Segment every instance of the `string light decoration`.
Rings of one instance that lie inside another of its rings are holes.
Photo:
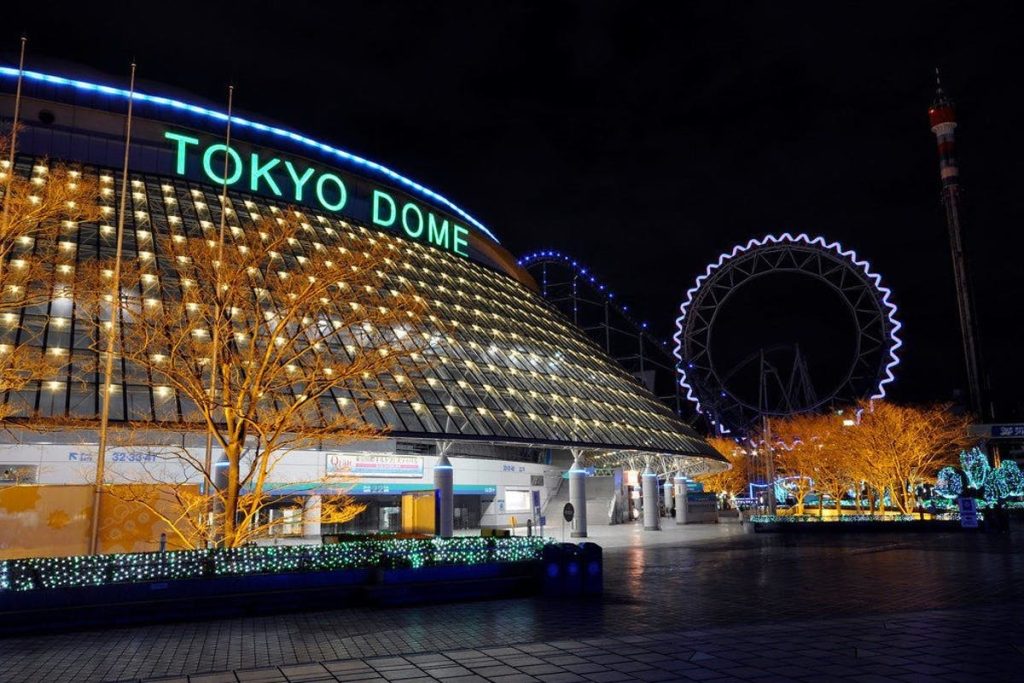
[[[1006,496],[1019,496],[1024,495],[1024,475],[1015,460],[1003,460],[997,470],[1000,474],[1002,478],[1003,486],[1006,492]]]
[[[554,540],[536,537],[487,538],[462,537],[447,539],[373,539],[315,546],[248,547],[233,549],[210,549],[47,558],[14,559],[0,562],[0,592],[73,588],[142,582],[375,568],[387,569],[477,565],[487,563],[511,563],[540,560],[544,546]]]
[[[898,515],[877,516],[867,515],[844,515],[837,518],[826,520],[820,517],[811,515],[789,515],[785,516],[771,515],[754,515],[749,519],[754,523],[782,523],[813,522],[830,523],[836,521],[844,523],[855,522],[910,522],[919,520],[915,515],[900,514]]]
[[[933,490],[935,494],[948,499],[954,499],[960,496],[963,492],[963,480],[961,474],[955,467],[948,466],[943,468],[937,473],[936,484]]]
[[[961,468],[966,478],[969,487],[978,490],[983,488],[991,470],[986,454],[977,447],[974,447],[967,451],[963,451],[960,456]]]
[[[996,502],[1001,500],[1009,507],[1018,507],[1022,501],[1007,501],[1007,499],[1024,495],[1024,475],[1014,460],[1004,460],[998,468],[991,468],[984,452],[976,447],[960,453],[961,468],[946,467],[939,471],[933,492],[940,497],[951,500],[961,497],[967,489],[973,490],[980,508],[992,507]],[[977,492],[981,492],[981,497],[977,498]]]
[[[593,271],[566,253],[555,250],[541,250],[526,255],[518,259],[517,264],[527,269],[534,264],[556,261],[561,262],[572,268],[575,275],[582,280],[586,281],[599,295],[603,295],[606,301],[624,318],[646,335],[652,343],[667,348],[671,340],[658,340],[647,332],[649,322],[638,320],[630,314],[628,305],[611,303],[616,300],[616,296],[610,287],[597,278]]]
[[[1011,460],[1006,460],[1001,463],[999,467],[991,470],[987,476],[984,487],[984,497],[986,501],[993,503],[1001,499],[1005,499],[1020,495],[1024,479],[1016,462]]]

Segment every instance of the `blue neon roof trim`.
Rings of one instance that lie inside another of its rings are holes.
[[[364,167],[404,186],[424,198],[442,205],[467,221],[497,243],[498,239],[486,226],[442,195],[382,165],[292,131],[231,115],[231,121],[233,125],[283,137],[338,157],[350,163]],[[216,120],[226,122],[229,117],[226,113],[163,96],[152,95],[136,91],[133,95],[129,90],[28,70],[23,72],[24,78],[57,86],[68,87],[90,92],[97,92],[126,99],[131,95],[134,100],[189,112]],[[0,75],[15,78],[19,76],[19,69],[0,65]]]

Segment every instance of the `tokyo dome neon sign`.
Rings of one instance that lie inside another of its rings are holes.
[[[317,168],[298,161],[280,157],[259,149],[244,152],[221,143],[204,143],[199,137],[169,130],[164,133],[165,139],[171,142],[174,150],[174,172],[181,176],[199,175],[217,185],[223,184],[298,202],[314,203],[329,212],[342,212],[349,204],[350,193],[346,179],[335,173]],[[371,192],[371,209],[369,219],[378,227],[391,230],[401,229],[405,236],[468,257],[468,229],[412,201],[376,186]]]
[[[239,116],[231,116],[233,125],[267,136],[271,139],[283,139],[335,157],[356,167],[379,176],[416,195],[446,207],[494,241],[499,242],[495,234],[478,220],[442,195],[380,164],[282,127],[266,124]],[[224,112],[173,98],[137,91],[132,93],[122,88],[27,69],[23,70],[6,66],[0,66],[0,77],[14,79],[23,76],[26,80],[44,83],[51,87],[101,95],[115,99],[132,99],[137,102],[144,102],[160,109],[176,112],[184,112],[218,122],[227,122],[228,116]]]

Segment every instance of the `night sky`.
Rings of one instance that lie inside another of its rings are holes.
[[[869,259],[894,291],[904,329],[904,357],[892,394],[905,401],[950,400],[964,378],[947,230],[939,198],[935,142],[927,121],[937,64],[958,107],[961,172],[967,196],[967,233],[984,349],[1001,420],[1023,419],[1024,255],[1021,133],[1024,6],[1008,2],[753,3],[525,2],[293,2],[22,4],[4,11],[0,50],[14,50],[22,30],[30,37],[28,62],[45,57],[74,61],[124,80],[133,55],[144,78],[221,103],[229,80],[236,84],[236,106],[391,166],[448,196],[487,224],[514,254],[550,247],[571,253],[586,263],[662,336],[670,336],[683,294],[707,262],[736,243],[782,230],[815,233],[840,241]],[[776,300],[768,322],[764,302],[748,298],[731,312],[752,329],[790,319],[808,354],[827,355],[836,335],[820,331],[822,321],[836,318],[825,297],[784,278],[763,290]]]

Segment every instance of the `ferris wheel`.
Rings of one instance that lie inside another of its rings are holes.
[[[896,319],[897,307],[891,300],[891,290],[883,285],[881,277],[853,251],[818,236],[785,233],[748,241],[719,256],[698,278],[681,305],[673,339],[679,382],[686,396],[717,430],[723,432],[748,429],[761,415],[782,415],[810,411],[832,405],[884,397],[899,360],[901,322]],[[814,387],[800,348],[769,345],[728,366],[716,362],[712,334],[727,301],[745,287],[777,273],[796,274],[827,285],[845,305],[853,324],[852,355],[838,379],[826,387]],[[756,399],[738,390],[731,379],[746,369],[756,370],[761,380]],[[769,385],[775,386],[779,399],[768,401]],[[778,359],[784,354],[788,358],[786,371],[780,371]]]

